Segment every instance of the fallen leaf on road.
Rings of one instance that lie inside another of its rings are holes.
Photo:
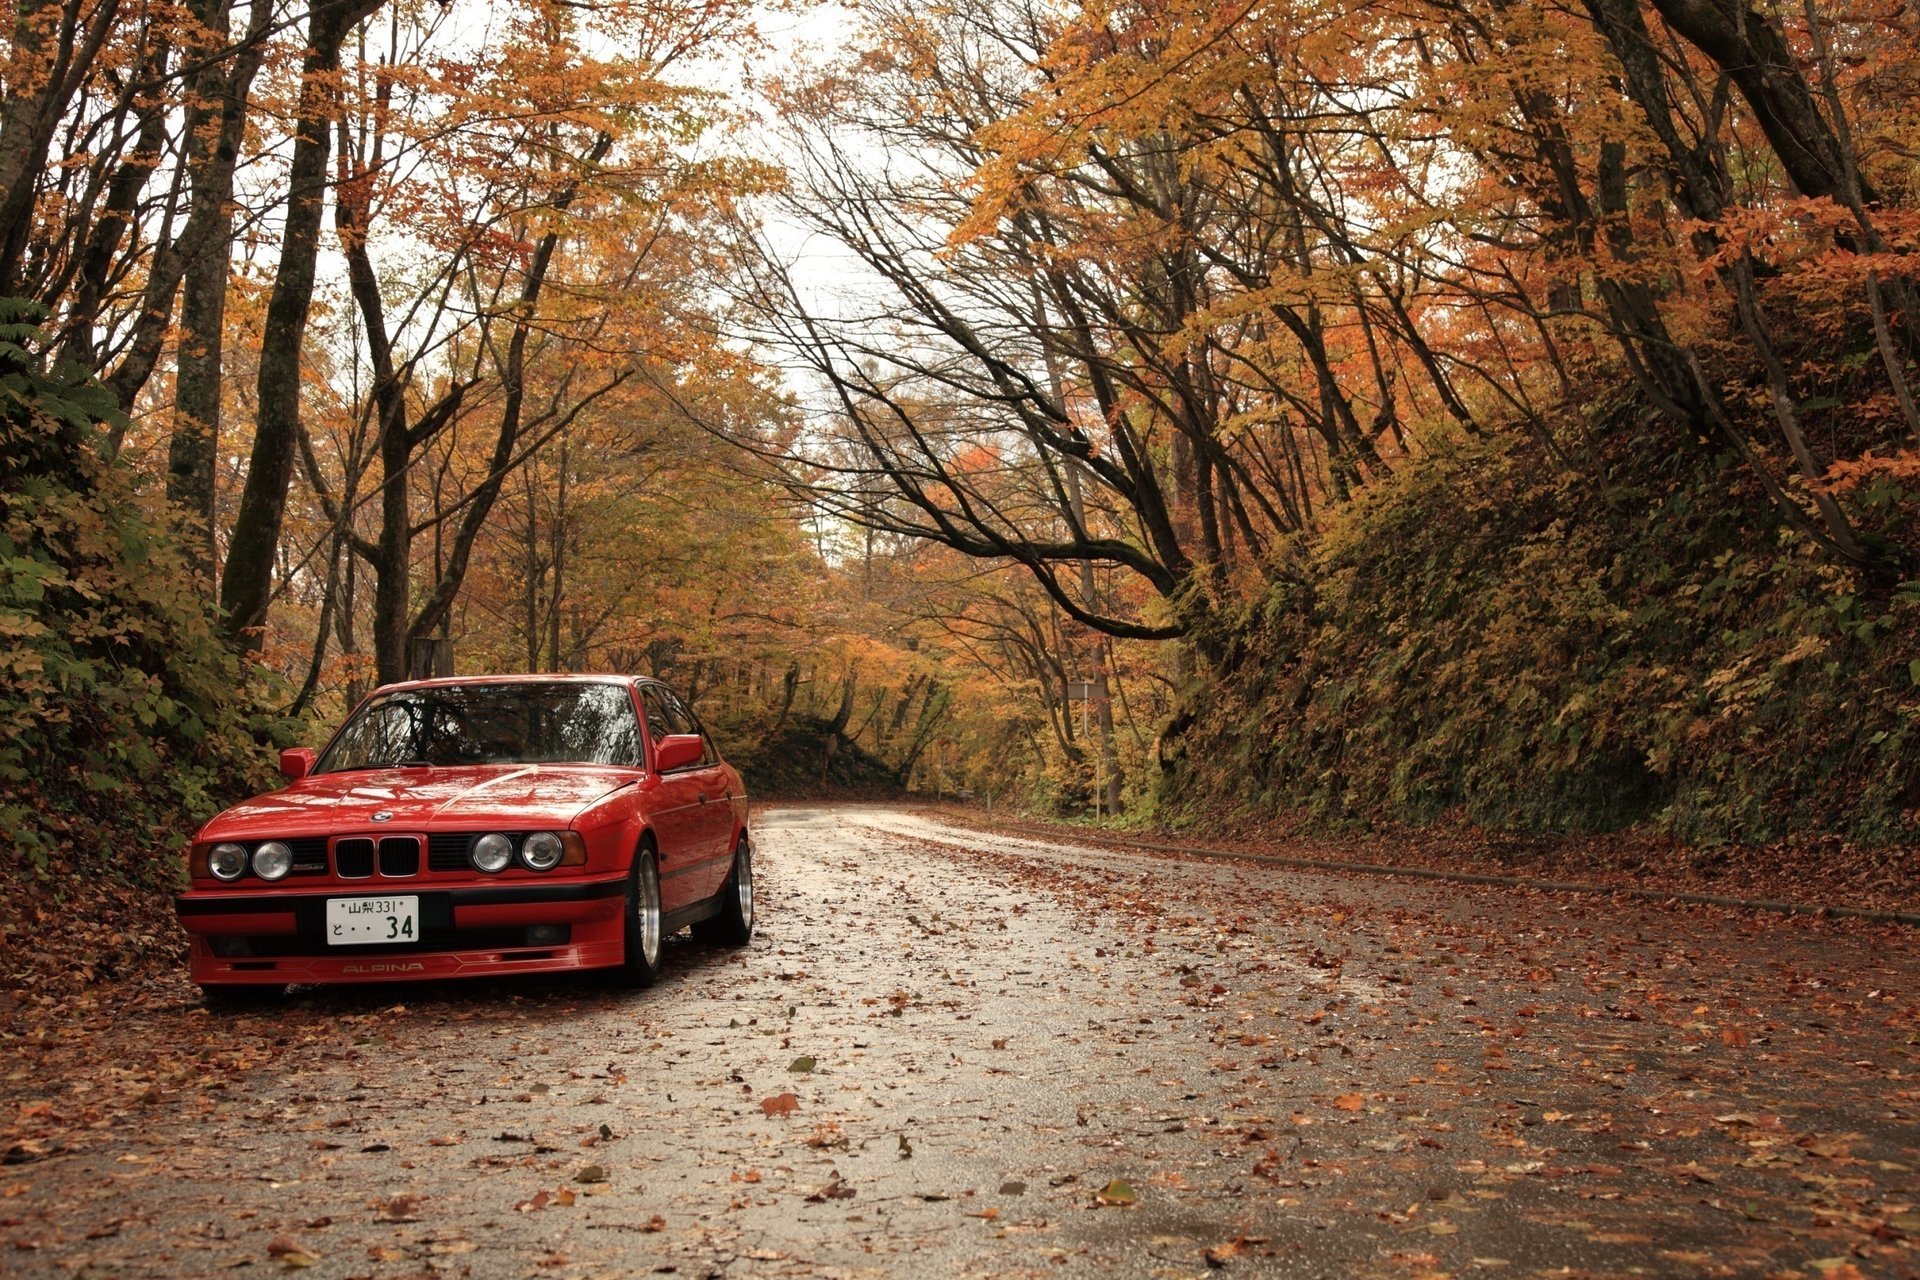
[[[805,1198],[809,1203],[819,1203],[829,1200],[848,1199],[855,1196],[856,1189],[846,1184],[836,1171],[832,1181],[817,1189]]]
[[[306,1248],[288,1236],[281,1236],[273,1239],[268,1246],[268,1255],[291,1268],[304,1268],[312,1266],[319,1260],[320,1255]]]
[[[1204,1258],[1208,1266],[1216,1268],[1225,1267],[1240,1254],[1244,1247],[1244,1240],[1237,1239],[1209,1247],[1204,1252]]]
[[[422,1197],[412,1193],[404,1193],[393,1197],[385,1202],[372,1202],[378,1209],[380,1217],[389,1222],[416,1222],[421,1220],[414,1213]]]
[[[1096,1201],[1102,1205],[1130,1206],[1138,1203],[1138,1193],[1130,1183],[1122,1179],[1115,1178],[1096,1194]]]
[[[793,1113],[797,1108],[799,1099],[795,1093],[786,1092],[761,1099],[761,1108],[767,1116],[784,1116]]]
[[[535,1211],[551,1205],[565,1207],[573,1205],[576,1200],[575,1192],[565,1189],[556,1192],[540,1191],[533,1197],[515,1204],[515,1210],[522,1212]]]

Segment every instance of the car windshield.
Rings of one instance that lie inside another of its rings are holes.
[[[464,765],[494,763],[581,763],[634,766],[641,760],[638,722],[629,689],[620,685],[545,681],[444,686],[400,691],[373,698],[346,723],[316,765],[316,772],[426,765]]]

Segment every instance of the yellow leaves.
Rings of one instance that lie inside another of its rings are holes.
[[[1025,50],[1035,87],[1018,107],[980,126],[973,140],[985,156],[971,176],[973,206],[948,239],[950,247],[988,238],[1021,209],[1044,208],[1070,218],[1086,216],[1085,205],[1061,206],[1054,197],[1062,186],[1052,178],[1094,163],[1094,153],[1123,154],[1141,145],[1163,148],[1167,138],[1192,138],[1201,122],[1238,117],[1245,111],[1239,99],[1251,83],[1270,91],[1281,63],[1292,78],[1293,59],[1305,54],[1319,58],[1316,73],[1338,80],[1341,70],[1361,71],[1352,59],[1357,16],[1343,13],[1340,23],[1320,21],[1315,4],[1267,5],[1250,21],[1255,5],[1240,0],[1228,5],[1187,4],[1110,14],[1103,6],[1083,6],[1043,48]],[[1184,147],[1178,157],[1183,168],[1210,162],[1207,145]],[[1118,226],[1104,241],[1107,248],[1143,232],[1143,226]],[[1229,139],[1219,157],[1231,167],[1231,151],[1245,140]],[[964,119],[973,114],[972,103],[956,101],[952,111]],[[1242,28],[1258,28],[1258,42],[1239,38]]]
[[[1826,639],[1817,635],[1802,635],[1790,649],[1774,660],[1775,667],[1785,667],[1825,652],[1829,646]]]

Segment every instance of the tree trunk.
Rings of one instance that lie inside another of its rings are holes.
[[[228,39],[231,0],[191,0],[190,9],[204,28],[205,49],[190,46],[190,55],[206,58],[206,65],[194,79],[185,117],[185,152],[191,192],[191,211],[180,241],[187,260],[179,312],[174,415],[168,450],[166,492],[169,503],[183,512],[189,531],[186,542],[195,571],[207,583],[213,582],[216,459],[221,422],[224,325],[233,231],[231,205],[238,154],[243,141],[250,88],[263,53],[265,32],[273,10],[270,0],[252,0],[246,45],[223,60],[213,55]]]
[[[1806,197],[1842,197],[1845,193],[1845,173],[1840,147],[1831,127],[1820,113],[1813,94],[1783,33],[1766,15],[1746,7],[1742,0],[1652,0],[1653,6],[1672,27],[1714,61],[1738,87],[1795,187]],[[1862,189],[1861,198],[1871,203],[1874,193]]]
[[[858,667],[850,667],[847,673],[842,690],[841,700],[834,716],[828,726],[828,733],[835,737],[843,736],[849,722],[853,708],[858,674]]]
[[[159,161],[167,135],[168,113],[163,104],[149,97],[142,101],[127,100],[126,107],[135,114],[144,113],[132,148],[107,184],[106,195],[78,264],[74,295],[64,328],[66,357],[83,368],[98,372],[103,358],[96,341],[97,322],[123,239],[134,229],[138,203]],[[171,46],[156,32],[156,38],[132,73],[138,78],[155,85],[166,84]]]
[[[518,453],[524,412],[527,348],[546,277],[560,240],[560,232],[550,231],[540,240],[532,256],[514,314],[513,330],[499,376],[506,395],[488,474],[470,496],[452,545],[445,568],[415,615],[407,633],[413,637],[426,634],[446,619],[464,580],[473,547]],[[612,136],[602,133],[582,161],[583,170],[599,165],[612,147]],[[578,195],[579,181],[570,182],[551,207],[558,213],[566,213]]]
[[[552,584],[547,622],[548,636],[549,669],[555,671],[565,670],[561,654],[562,604],[565,590],[567,505],[568,489],[569,440],[563,435],[559,453],[554,512],[551,524],[549,556],[551,562]],[[692,701],[693,693],[689,690],[688,699]]]
[[[780,712],[770,733],[778,733],[790,715],[800,681],[800,669],[797,662],[790,662],[782,678],[783,699]]]
[[[539,555],[540,541],[537,494],[529,472],[522,472],[523,487],[525,491],[526,517],[522,532],[524,561],[522,565],[523,653],[528,672],[538,671],[540,640],[540,599],[544,568]]]
[[[312,8],[289,181],[290,192],[278,266],[268,305],[260,353],[255,439],[221,584],[223,627],[230,640],[257,648],[267,616],[274,567],[297,447],[304,335],[314,288],[336,94],[334,79],[342,46],[352,27],[379,7],[380,0],[321,0]]]
[[[49,0],[19,0],[8,36],[8,95],[0,104],[0,296],[24,293],[21,271],[34,225],[38,184],[69,103],[86,78],[119,18],[120,0],[102,0],[81,27],[78,5],[60,6]]]
[[[378,540],[373,627],[376,669],[381,682],[403,679],[407,663],[411,601],[412,536],[408,466],[411,460],[404,423],[399,430],[383,427],[380,438],[383,481],[380,493],[381,523]]]

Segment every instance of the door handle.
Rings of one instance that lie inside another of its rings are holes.
[[[700,792],[698,795],[698,799],[701,804],[705,804],[708,800],[708,795],[704,792]]]

